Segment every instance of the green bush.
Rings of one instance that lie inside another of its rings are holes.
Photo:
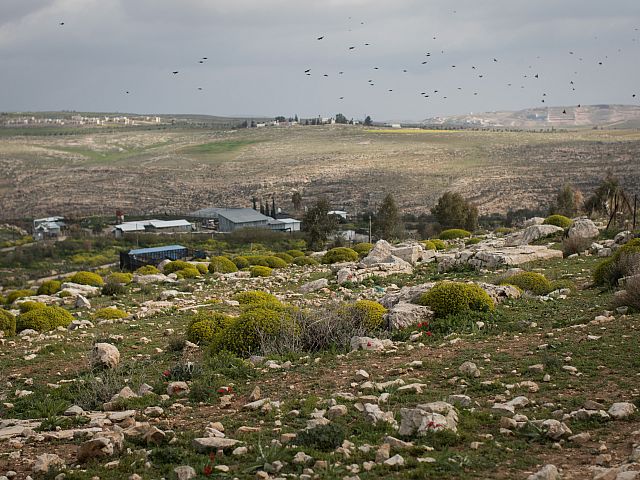
[[[280,268],[286,268],[288,265],[286,261],[278,257],[274,256],[266,256],[264,259],[266,263],[266,266],[273,269]]]
[[[187,268],[193,268],[193,265],[191,263],[181,260],[175,260],[166,264],[163,269],[164,274],[174,273],[180,270]]]
[[[174,272],[176,275],[178,279],[186,279],[184,278],[190,279],[200,277],[201,275],[200,271],[193,265],[191,265],[191,266]]]
[[[565,229],[569,228],[573,222],[570,218],[562,215],[556,214],[557,215],[552,215],[546,218],[543,223],[544,224],[557,226]]]
[[[52,295],[60,291],[61,287],[61,282],[57,280],[49,280],[42,283],[39,287],[37,291],[37,295]]]
[[[374,245],[371,243],[366,242],[362,242],[353,246],[353,250],[358,253],[359,257],[363,258],[373,249]]]
[[[469,237],[471,236],[471,232],[461,229],[449,229],[441,232],[438,239],[445,240],[449,240]]]
[[[515,230],[514,228],[504,227],[499,227],[494,230],[494,233],[501,235],[504,235],[509,234],[514,232]]]
[[[299,250],[292,249],[294,250],[288,250],[286,253],[295,259],[296,258],[305,256],[305,253]]]
[[[553,291],[564,289],[568,289],[574,292],[577,290],[576,286],[574,282],[568,279],[557,279],[559,280],[555,280],[551,281],[551,285],[552,291]]]
[[[36,295],[36,291],[25,289],[16,290],[9,292],[6,298],[6,305],[10,305],[19,298],[23,298],[32,296]]]
[[[69,278],[69,281],[73,283],[93,286],[97,287],[101,287],[105,284],[101,276],[93,272],[85,271],[80,271],[75,274]]]
[[[37,308],[19,315],[16,319],[16,328],[18,332],[27,329],[32,329],[41,332],[52,330],[60,326],[66,327],[73,321],[74,317],[66,309],[56,306],[46,306],[43,308]]]
[[[287,253],[282,252],[280,253],[276,253],[274,256],[283,260],[288,264],[291,264],[293,261],[294,259],[295,258]]]
[[[593,280],[596,285],[611,288],[616,286],[622,277],[634,274],[640,263],[640,239],[635,238],[616,250],[613,256],[602,261],[596,266],[593,272]]]
[[[118,283],[107,282],[101,289],[101,294],[105,296],[110,296],[115,297],[120,295],[124,295],[127,291],[127,289],[125,285]],[[64,293],[69,293],[67,292],[61,292]]]
[[[16,320],[15,316],[8,311],[0,308],[0,329],[4,334],[6,336],[12,336],[16,334]]]
[[[326,252],[322,259],[322,263],[326,264],[330,264],[346,262],[356,262],[359,258],[359,254],[351,248],[343,247],[336,247]]]
[[[437,248],[434,242],[430,240],[427,240],[422,242],[423,246],[425,250],[437,250]]]
[[[251,255],[245,257],[249,263],[250,266],[263,266],[267,267],[268,265],[266,258],[266,256],[262,255]]]
[[[294,258],[293,264],[294,264],[298,266],[314,266],[319,265],[318,261],[311,257],[305,256],[300,256],[302,257],[298,257]]]
[[[330,452],[341,446],[345,439],[346,435],[343,427],[334,423],[331,423],[326,425],[322,425],[312,429],[300,431],[297,435],[296,440],[296,444],[305,447],[313,448],[314,449],[325,452]]]
[[[135,274],[136,273],[140,275],[149,275],[158,274],[161,272],[155,266],[151,265],[145,265],[135,270]]]
[[[93,315],[94,319],[119,319],[126,318],[130,315],[124,311],[114,307],[104,307],[106,308],[101,308],[95,311]]]
[[[255,265],[250,268],[250,273],[251,277],[268,277],[272,275],[272,270],[270,267],[264,266]]]
[[[187,339],[192,342],[198,344],[207,344],[212,342],[214,338],[235,320],[230,317],[218,312],[213,312],[207,311],[205,312],[200,312],[194,316],[194,318],[187,328]]]
[[[443,240],[439,239],[431,239],[430,242],[432,242],[435,247],[436,250],[445,250],[447,247],[446,243]]]
[[[195,267],[201,275],[204,275],[208,273],[209,272],[208,267],[208,265],[203,263],[198,263],[194,264]]]
[[[475,245],[481,242],[483,240],[480,238],[474,237],[466,240],[465,241],[465,245],[469,246],[471,245]]]
[[[238,268],[235,263],[228,258],[223,256],[212,257],[209,266],[209,271],[212,273],[220,273],[224,274],[237,272]]]
[[[501,281],[500,283],[514,285],[525,291],[530,292],[536,295],[545,295],[553,291],[553,287],[550,281],[542,274],[534,272],[523,272],[511,276]]]
[[[127,285],[131,283],[133,277],[131,273],[121,272],[114,272],[109,275],[106,279],[106,283],[113,283],[123,285]]]
[[[470,311],[489,311],[495,308],[493,301],[489,295],[476,284],[472,284],[457,282],[443,281],[437,283],[428,291],[421,296],[418,302],[421,305],[429,306],[434,312],[437,317],[441,318]]]
[[[369,331],[375,331],[380,329],[383,325],[383,316],[387,313],[387,309],[378,302],[369,300],[359,300],[348,307],[349,312],[354,315],[357,316],[362,325]]]
[[[616,263],[615,258],[611,257],[606,259],[605,259],[598,263],[593,272],[593,280],[595,284],[599,286],[611,287],[616,286],[619,275],[619,270]]]
[[[244,269],[249,267],[250,266],[249,262],[246,257],[242,256],[237,256],[232,260],[238,269]]]
[[[19,303],[18,307],[21,313],[25,313],[32,310],[39,308],[43,308],[47,306],[43,303],[34,301],[27,301]]]
[[[259,351],[261,340],[264,337],[277,335],[281,331],[283,322],[290,321],[285,313],[262,308],[256,308],[244,312],[216,335],[211,342],[213,352],[227,351],[240,356],[247,356]]]

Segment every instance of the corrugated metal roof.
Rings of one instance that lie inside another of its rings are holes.
[[[198,218],[213,219],[218,218],[218,214],[220,210],[225,210],[225,208],[210,207],[208,208],[204,208],[190,213],[189,216]]]
[[[220,209],[218,213],[218,217],[223,217],[233,223],[238,224],[243,223],[258,222],[262,221],[267,222],[273,218],[264,215],[257,211],[250,208],[235,208],[233,209]]]
[[[149,223],[152,227],[157,228],[168,228],[184,226],[191,226],[192,224],[186,220],[182,219],[180,220],[172,220],[168,221],[160,220],[150,220]]]
[[[146,248],[130,250],[128,253],[132,255],[136,255],[160,252],[177,250],[186,249],[186,247],[179,245],[169,245],[165,246]]]
[[[282,218],[278,219],[278,221],[283,223],[290,224],[297,223],[301,223],[301,221],[296,219],[290,218]]]
[[[126,222],[115,226],[115,229],[118,229],[124,232],[140,231],[144,231],[146,226],[150,225],[150,221],[140,221],[138,222]]]

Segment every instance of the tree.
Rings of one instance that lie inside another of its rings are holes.
[[[299,122],[299,119],[297,114],[295,114],[294,119],[295,122]]]
[[[348,122],[347,118],[341,113],[337,113],[339,114],[336,114],[335,119],[336,124],[347,124]]]
[[[364,121],[364,126],[372,126],[372,121],[371,117],[367,115]]]
[[[375,215],[372,227],[373,233],[376,237],[387,240],[400,239],[404,238],[404,226],[400,216],[398,208],[394,198],[390,192],[384,199],[378,211]]]
[[[300,211],[302,206],[302,197],[300,192],[298,191],[294,191],[292,195],[292,196],[291,200],[295,211]]]
[[[579,191],[574,190],[572,186],[568,184],[565,184],[557,195],[555,203],[550,208],[550,214],[560,214],[571,218],[577,214],[579,207],[577,200],[578,195],[582,196]]]
[[[309,247],[314,250],[323,248],[328,238],[337,228],[337,221],[334,216],[329,216],[330,207],[327,200],[321,198],[310,208],[306,212],[302,221],[302,231],[307,233]]]
[[[444,229],[455,228],[463,228],[467,230],[472,231],[476,229],[478,221],[478,211],[476,207],[462,197],[459,193],[445,192],[439,199],[437,205],[430,210],[437,220]]]

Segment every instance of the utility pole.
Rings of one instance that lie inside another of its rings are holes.
[[[636,194],[634,194],[634,199],[633,218],[633,226],[632,230],[635,231],[637,223],[636,224],[637,216],[637,199],[638,195]]]
[[[369,218],[368,216],[369,222],[369,243],[373,242],[372,241],[372,218],[370,214],[369,213]]]

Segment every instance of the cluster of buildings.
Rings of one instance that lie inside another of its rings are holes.
[[[12,116],[0,116],[0,126],[11,127],[38,126],[83,126],[122,125],[130,126],[137,125],[157,125],[163,123],[162,118],[157,116],[123,116],[119,115],[105,116],[93,116],[89,117],[81,115],[71,115],[67,117],[59,118],[32,116],[26,115]]]
[[[65,226],[64,217],[58,216],[54,216],[48,217],[33,220],[33,235],[34,240],[39,241],[49,239],[57,239],[62,236]]]
[[[229,233],[242,228],[266,228],[277,231],[291,232],[300,231],[301,227],[301,221],[290,217],[288,215],[280,213],[276,214],[274,218],[261,213],[251,208],[204,208],[191,213],[190,217],[198,219],[202,221],[203,226],[213,228],[222,233]]]

